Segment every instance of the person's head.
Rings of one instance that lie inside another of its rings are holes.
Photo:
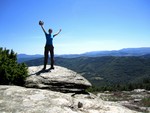
[[[52,33],[52,29],[50,29],[48,31],[50,35]]]

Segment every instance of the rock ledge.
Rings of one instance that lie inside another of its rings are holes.
[[[88,95],[78,94],[74,96],[70,96],[73,94],[69,93],[64,93],[47,90],[36,89],[32,88],[27,88],[16,86],[6,86],[0,85],[0,113],[138,113],[138,112],[130,110],[122,106],[117,103],[113,102],[107,102],[102,100],[96,96],[92,95],[93,94]]]
[[[43,67],[42,65],[40,66],[33,66],[28,68],[29,74],[30,76],[26,78],[26,80],[25,87],[36,88],[45,89],[49,89],[54,91],[69,92],[83,92],[88,88],[92,86],[90,82],[85,79],[85,78],[73,71],[63,67],[57,66],[56,65],[54,70],[50,70],[48,69],[45,71],[41,71]]]

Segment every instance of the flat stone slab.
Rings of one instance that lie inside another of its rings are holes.
[[[43,65],[39,66],[33,66],[28,68],[29,74],[30,76],[26,78],[26,82],[25,85],[27,87],[33,88],[48,89],[56,91],[67,92],[74,92],[83,91],[88,88],[92,86],[91,83],[82,76],[73,71],[63,67],[57,66],[56,65],[54,70],[50,70],[48,67],[45,71],[42,71]],[[49,67],[51,66],[46,66]]]
[[[113,102],[108,102],[104,101],[92,94],[88,95],[78,94],[74,96],[73,97],[71,93],[64,93],[47,90],[36,89],[32,88],[27,88],[16,86],[8,86],[0,85],[0,113],[139,113],[126,108],[117,103]]]

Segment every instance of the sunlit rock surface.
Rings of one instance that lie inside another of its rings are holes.
[[[37,89],[31,88],[27,88],[16,86],[6,86],[0,85],[0,113],[137,113],[137,112],[130,110],[114,102],[107,102],[102,100],[98,97],[92,94],[88,95],[83,94],[79,94],[73,95],[73,93],[65,93],[57,92],[49,90]]]
[[[85,79],[85,78],[73,71],[63,67],[57,66],[56,65],[54,70],[47,69],[46,71],[41,71],[43,67],[42,65],[40,66],[35,66],[29,67],[29,74],[30,76],[26,79],[26,83],[25,86],[28,87],[32,88],[49,89],[54,91],[69,92],[80,92],[84,91],[91,86],[91,83]],[[51,66],[46,66],[49,67]]]

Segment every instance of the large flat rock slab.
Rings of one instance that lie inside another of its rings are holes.
[[[88,88],[92,86],[91,83],[82,76],[73,71],[63,67],[57,66],[56,65],[54,70],[52,70],[46,69],[45,71],[41,71],[43,67],[42,65],[40,66],[33,66],[28,68],[29,74],[30,76],[26,78],[26,81],[25,86],[28,87],[32,88],[49,89],[54,91],[69,92],[77,92],[84,91]],[[49,67],[51,66],[46,66]]]
[[[64,93],[47,90],[36,89],[32,88],[27,88],[16,86],[8,86],[0,85],[0,113],[137,113],[137,112],[130,110],[124,107],[117,103],[113,102],[107,102],[102,100],[93,94],[89,95],[78,94],[74,96],[70,96],[73,94],[69,93]]]

